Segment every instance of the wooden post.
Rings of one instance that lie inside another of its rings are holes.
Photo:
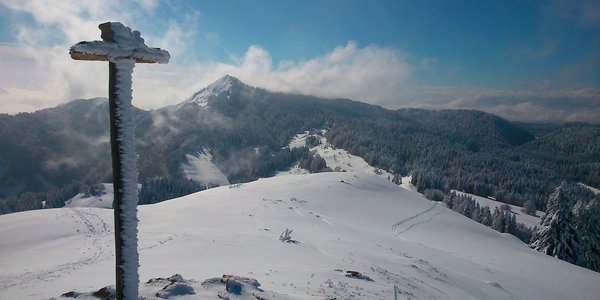
[[[134,63],[167,63],[169,58],[168,52],[155,48],[148,48],[137,31],[133,31],[119,23],[104,23],[99,25],[103,41],[81,42],[73,46],[70,50],[71,58],[78,60],[86,60],[109,61],[109,104],[111,147],[113,174],[114,200],[113,204],[114,214],[115,247],[116,265],[116,299],[137,299],[139,279],[138,270],[137,235],[137,171],[134,154],[127,151],[134,151],[134,147],[124,143],[136,143],[128,139],[134,138],[134,131],[131,101],[131,79]],[[134,249],[133,255],[130,249]],[[135,180],[130,179],[133,175]]]
[[[124,275],[125,275],[122,267],[123,263],[122,246],[124,243],[122,235],[122,228],[121,207],[123,196],[122,163],[121,156],[119,151],[120,145],[120,139],[117,124],[121,121],[117,113],[118,109],[118,105],[116,102],[116,84],[117,72],[115,62],[109,62],[109,112],[111,151],[113,174],[113,184],[114,198],[113,202],[114,224],[115,241],[116,281],[116,296],[117,300],[123,299]]]

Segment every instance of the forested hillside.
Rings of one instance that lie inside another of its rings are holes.
[[[437,189],[447,192],[452,189],[459,190],[482,196],[491,196],[500,201],[521,206],[527,200],[533,200],[538,208],[543,210],[549,194],[563,180],[582,182],[592,186],[600,186],[600,140],[599,127],[591,125],[567,126],[535,140],[530,131],[493,115],[474,111],[431,111],[407,109],[398,111],[385,118],[350,118],[345,122],[340,122],[328,132],[328,139],[335,145],[362,157],[372,165],[394,172],[413,173],[413,182],[422,192],[426,189]]]
[[[154,184],[178,184],[171,190],[184,191],[202,189],[208,183],[200,183],[200,187],[190,187],[183,175],[180,167],[185,155],[205,146],[211,149],[214,163],[227,177],[230,182],[244,182],[270,176],[277,170],[282,170],[301,160],[305,162],[312,158],[307,148],[289,149],[285,147],[296,133],[316,129],[327,129],[326,137],[334,146],[364,158],[369,164],[399,175],[413,174],[413,182],[421,191],[438,189],[444,192],[454,189],[519,205],[528,200],[533,200],[538,210],[544,210],[548,197],[563,180],[578,182],[600,188],[600,126],[585,124],[517,124],[488,113],[465,110],[445,110],[439,111],[416,109],[387,110],[380,107],[345,99],[331,100],[293,94],[271,92],[246,85],[231,76],[220,79],[219,86],[227,82],[227,89],[217,91],[210,86],[178,105],[152,111],[136,110],[138,159],[140,179],[148,188]],[[110,155],[108,141],[108,111],[105,99],[75,101],[55,108],[12,116],[0,114],[0,203],[0,212],[4,213],[26,209],[41,208],[41,199],[45,199],[51,207],[61,205],[61,199],[99,182],[110,182]],[[149,196],[151,202],[162,200]]]

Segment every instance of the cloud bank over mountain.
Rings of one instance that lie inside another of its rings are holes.
[[[250,84],[276,91],[299,93],[332,98],[349,98],[383,106],[387,108],[416,107],[436,109],[474,109],[488,111],[513,120],[538,121],[577,121],[598,122],[600,118],[600,88],[587,86],[568,86],[550,81],[525,83],[517,88],[500,88],[458,84],[459,85],[438,84],[427,79],[447,70],[440,68],[438,59],[374,44],[363,45],[353,40],[332,49],[324,49],[320,55],[306,58],[274,61],[269,50],[260,45],[249,45],[244,53],[231,53],[227,61],[209,60],[200,61],[191,54],[198,51],[203,45],[220,38],[212,32],[199,32],[197,24],[202,20],[202,12],[189,9],[182,15],[173,15],[157,23],[151,21],[159,6],[160,1],[143,1],[139,3],[123,3],[116,1],[98,3],[27,1],[13,1],[5,0],[0,6],[11,18],[15,39],[14,43],[0,43],[1,64],[4,71],[0,76],[0,111],[11,114],[54,106],[78,98],[91,98],[107,95],[107,67],[104,63],[72,61],[68,54],[68,47],[79,41],[100,39],[97,25],[108,20],[118,19],[134,29],[140,30],[147,45],[169,50],[173,59],[170,65],[137,65],[134,72],[134,104],[145,109],[157,108],[182,101],[203,87],[226,74],[231,74]]]

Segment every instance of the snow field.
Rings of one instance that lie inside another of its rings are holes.
[[[191,286],[197,294],[177,296],[177,299],[216,299],[223,286],[218,283],[201,285],[204,280],[230,274],[257,279],[265,293],[280,299],[322,299],[328,297],[367,299],[393,299],[394,285],[399,289],[399,299],[597,299],[600,295],[599,274],[538,253],[521,243],[372,174],[361,171],[274,177],[232,187],[219,187],[165,202],[139,207],[139,234],[141,295],[152,294],[144,282],[151,278],[182,274],[184,278],[197,280]],[[84,208],[65,208],[25,212],[0,217],[0,299],[35,299],[56,297],[67,291],[94,291],[113,282],[112,210]],[[293,230],[291,236],[298,244],[279,242],[279,236],[286,228]],[[357,271],[364,275],[363,279],[344,277],[347,270]],[[94,245],[103,245],[101,253],[86,250]],[[252,299],[247,293],[230,299]]]
[[[533,228],[538,225],[539,221],[545,212],[541,211],[537,211],[535,216],[530,215],[525,213],[521,211],[522,207],[514,205],[508,204],[510,208],[512,213],[516,216],[516,220],[518,223],[522,223],[528,227]],[[497,206],[499,210],[501,205],[506,204],[501,202],[475,195],[458,191],[454,191],[459,195],[464,195],[472,197],[480,206],[485,207],[489,207],[492,213]]]
[[[202,107],[207,107],[209,98],[215,96],[219,95],[226,92],[231,93],[232,82],[232,78],[229,76],[225,76],[216,81],[193,95],[193,96],[177,105],[180,107],[192,103]]]
[[[91,207],[112,209],[112,205],[114,198],[113,183],[101,183],[104,187],[103,193],[96,195],[85,195],[84,193],[80,193],[65,202],[65,207],[69,208],[82,207]],[[137,188],[138,194],[141,189],[142,184],[137,184]]]
[[[229,181],[222,171],[212,162],[212,155],[209,148],[202,147],[198,152],[186,155],[186,160],[181,165],[185,177],[193,180],[201,184],[208,185],[208,184],[229,185]]]
[[[370,166],[363,158],[351,154],[345,150],[340,148],[336,148],[327,141],[326,137],[322,136],[326,133],[326,130],[321,130],[320,134],[312,134],[320,140],[321,144],[309,149],[312,153],[317,154],[325,160],[327,165],[332,171],[339,172],[365,172],[374,174],[383,178],[391,180],[394,176],[386,171]],[[291,149],[306,146],[306,138],[310,135],[308,131],[304,131],[306,132],[295,135],[288,146]],[[301,174],[309,173],[305,170],[299,169],[298,166],[295,166],[288,171],[276,173],[278,175]]]
[[[112,204],[114,199],[113,184],[111,183],[103,183],[104,189],[104,193],[97,195],[86,195],[81,193],[70,199],[65,202],[65,207],[87,207],[108,208],[112,208]]]

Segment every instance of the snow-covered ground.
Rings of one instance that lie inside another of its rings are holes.
[[[537,211],[535,216],[530,215],[522,212],[522,207],[508,204],[511,210],[510,211],[516,216],[516,220],[518,223],[522,223],[528,227],[533,228],[538,225],[540,218],[546,213],[542,211]],[[483,197],[471,194],[458,191],[453,191],[460,195],[466,195],[472,197],[480,206],[485,207],[489,207],[492,213],[496,207],[500,209],[500,206],[506,203],[504,203]]]
[[[579,185],[588,189],[593,192],[593,193],[597,195],[600,194],[600,189],[595,188],[584,184],[583,183],[579,183]]]
[[[321,143],[318,145],[309,149],[311,152],[320,156],[326,161],[327,167],[336,172],[364,172],[371,173],[389,180],[393,179],[393,175],[384,170],[370,166],[363,158],[351,154],[344,149],[336,148],[328,142],[324,135],[326,130],[322,130],[320,134],[313,134],[312,136],[318,137]],[[295,135],[288,146],[290,149],[306,146],[306,138],[310,135],[308,131]],[[296,166],[294,166],[291,170],[283,172],[278,172],[277,175],[299,174],[308,173],[307,171],[301,169]]]
[[[104,191],[100,194],[92,195],[81,193],[70,199],[65,202],[65,207],[87,207],[108,208],[112,208],[113,199],[114,197],[113,184],[107,183],[103,183]]]
[[[216,96],[222,93],[231,93],[232,82],[233,78],[229,76],[225,76],[216,81],[208,86],[202,89],[196,93],[188,99],[178,104],[178,108],[179,107],[192,103],[196,104],[202,107],[207,107],[209,98]]]
[[[205,185],[211,184],[228,185],[229,181],[222,171],[212,162],[212,155],[210,149],[202,146],[196,153],[186,155],[186,159],[181,165],[185,177]]]
[[[223,186],[161,203],[139,207],[140,294],[152,300],[163,286],[170,284],[171,289],[162,290],[166,296],[193,291],[195,295],[182,295],[175,299],[218,299],[218,294],[235,299],[254,299],[252,293],[268,299],[394,299],[394,285],[399,290],[398,299],[600,299],[600,274],[536,252],[517,240],[497,232],[371,173],[359,172],[335,172],[304,175],[280,176],[234,186]],[[83,292],[95,291],[114,282],[114,260],[112,210],[93,208],[60,208],[0,215],[0,299],[49,299],[70,291]],[[230,290],[238,290],[240,295],[225,292],[225,285],[218,280],[224,274],[243,276]],[[177,273],[185,277],[184,281],[156,280],[146,285],[150,278],[167,277]],[[291,238],[298,243],[281,242],[278,237],[287,229],[293,230]],[[358,278],[344,277],[345,272],[350,270],[362,273]],[[252,278],[260,282],[261,293]]]
[[[410,176],[402,177],[402,181],[400,185],[401,187],[413,192],[418,193],[418,190],[416,186],[415,186],[411,183],[412,179],[412,175],[408,175]]]
[[[104,190],[102,193],[92,195],[88,194],[80,193],[65,202],[65,207],[73,208],[74,207],[86,207],[107,208],[112,209],[112,205],[114,198],[114,191],[112,183],[102,183]],[[138,194],[141,189],[142,184],[137,184]]]

